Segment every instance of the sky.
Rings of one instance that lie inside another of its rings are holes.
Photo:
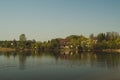
[[[49,40],[53,38],[60,38],[58,37],[64,38],[70,35],[81,35],[88,36],[92,33],[97,34],[103,32],[109,32],[113,31],[118,32],[120,31],[120,0],[0,0],[0,40],[11,40],[15,39],[18,40],[20,34],[25,34],[27,38],[28,39],[32,40],[33,39],[40,41],[45,41]]]

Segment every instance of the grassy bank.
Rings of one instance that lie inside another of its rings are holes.
[[[101,50],[104,52],[120,52],[120,49],[103,49],[105,50]]]
[[[16,49],[12,48],[0,48],[0,51],[16,51]]]
[[[120,54],[120,49],[105,49],[101,50],[79,50],[82,52],[119,52]],[[0,51],[2,51],[6,52],[7,50],[7,52],[12,51],[33,51],[35,50],[29,49],[24,49],[20,50],[22,49],[9,48],[0,48]],[[80,51],[77,49],[78,50],[70,49],[62,49],[58,50],[58,51],[69,52],[70,51],[74,52],[75,51]],[[57,51],[57,50],[53,50],[55,49],[51,50],[44,50],[47,51]]]

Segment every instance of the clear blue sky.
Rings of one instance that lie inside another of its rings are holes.
[[[52,39],[52,38],[63,37],[63,38],[69,35],[73,34],[78,35],[82,34],[86,36],[87,36],[92,33],[96,34],[102,32],[114,31],[119,32],[120,30],[120,0],[0,0],[0,40],[8,40],[19,39],[19,35],[23,33],[26,34],[27,38],[30,39],[34,39],[42,41]]]

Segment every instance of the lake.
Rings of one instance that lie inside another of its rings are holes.
[[[101,52],[97,53],[89,52],[79,53],[75,53],[53,52],[43,52],[39,53],[33,52],[0,52],[0,80],[120,80],[120,53],[103,53]]]

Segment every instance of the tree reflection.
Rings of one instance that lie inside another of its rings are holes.
[[[61,59],[64,60],[62,59],[76,62],[80,61],[79,62],[80,65],[84,65],[96,67],[101,67],[102,68],[106,67],[110,69],[111,68],[119,68],[120,64],[120,54],[118,53],[96,53],[90,52],[78,53],[74,53],[70,54],[72,53],[67,54],[62,52],[60,56]]]
[[[19,68],[20,70],[24,70],[26,67],[26,60],[28,56],[31,56],[31,52],[20,52],[18,53],[19,57]]]
[[[19,68],[20,70],[24,70],[25,69],[26,57],[25,55],[19,55]]]
[[[105,67],[110,68],[118,68],[120,65],[120,54],[118,53],[97,53],[97,63],[99,63],[95,66]]]
[[[112,68],[116,69],[120,67],[120,54],[118,53],[106,53],[100,52],[102,53],[85,52],[79,52],[81,53],[75,52],[0,52],[0,56],[4,55],[6,58],[10,58],[10,56],[13,56],[14,58],[17,57],[19,61],[19,69],[22,70],[26,69],[26,62],[28,58],[28,57],[35,58],[41,58],[43,55],[44,57],[47,56],[45,57],[49,56],[51,58],[55,58],[53,59],[57,62],[55,63],[59,63],[59,61],[63,61],[61,62],[68,64],[66,65],[78,66],[78,67],[82,66],[95,67],[103,68],[114,69]]]

